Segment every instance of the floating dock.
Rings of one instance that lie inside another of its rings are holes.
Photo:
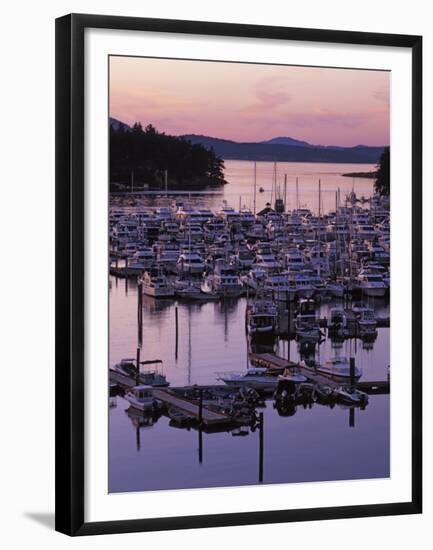
[[[314,372],[311,368],[302,366],[298,364],[271,353],[264,353],[260,354],[254,353],[250,353],[250,360],[252,364],[265,368],[271,371],[276,370],[283,370],[286,368],[298,368],[310,381],[322,386],[328,386],[334,389],[346,384],[334,380],[322,374]],[[388,379],[384,381],[359,381],[355,383],[356,388],[368,394],[373,394],[377,395],[390,393],[390,383]]]
[[[199,404],[187,399],[185,399],[168,389],[155,389],[153,391],[154,398],[160,401],[169,408],[172,407],[199,421],[201,416],[202,423],[206,426],[212,426],[216,425],[229,424],[233,423],[233,418],[223,413],[214,411],[203,404],[201,410]]]

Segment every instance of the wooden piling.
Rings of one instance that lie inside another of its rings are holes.
[[[175,358],[177,361],[178,355],[178,306],[175,306]]]
[[[137,288],[137,312],[138,334],[138,341],[140,346],[142,345],[143,329],[143,304],[142,283],[138,281]]]
[[[354,357],[350,357],[350,382],[351,386],[354,386],[355,384],[355,359]]]
[[[264,458],[263,454],[264,448],[264,416],[263,412],[260,412],[259,415],[259,482],[263,482],[263,468]]]
[[[199,426],[201,426],[203,421],[203,391],[201,388],[199,391],[199,405],[198,418]]]
[[[353,428],[354,426],[355,428],[355,408],[353,407],[352,406],[349,410],[349,427]]]
[[[139,385],[140,364],[140,349],[141,348],[137,347],[136,354],[136,385]]]
[[[140,429],[139,425],[137,425],[136,430],[136,445],[137,451],[140,451],[141,446],[140,435]]]
[[[199,441],[198,453],[199,463],[202,464],[203,460],[203,434],[201,424],[198,431]]]

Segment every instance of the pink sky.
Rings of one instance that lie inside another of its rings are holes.
[[[390,72],[347,69],[336,69],[160,59],[110,57],[110,116],[129,124],[140,121],[144,126],[151,123],[160,131],[176,135],[194,133],[238,141],[260,141],[280,136],[288,136],[315,144],[352,146],[357,144],[382,145],[389,143],[389,106]]]

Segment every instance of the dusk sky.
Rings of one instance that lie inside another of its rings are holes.
[[[159,130],[172,135],[199,134],[238,141],[261,141],[280,136],[288,136],[315,144],[351,146],[360,144],[373,145],[389,145],[389,107],[390,73],[378,71],[261,65],[233,63],[116,57],[110,57],[110,116],[129,124],[140,121],[144,126],[151,123]]]

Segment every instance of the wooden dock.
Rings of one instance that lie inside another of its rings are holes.
[[[199,404],[183,398],[168,389],[154,389],[153,393],[154,397],[168,407],[172,407],[198,420],[200,419],[200,409]],[[228,415],[212,410],[203,403],[201,414],[202,423],[207,426],[226,424],[232,423],[233,419]]]
[[[314,372],[311,368],[302,366],[298,364],[271,353],[265,353],[261,354],[251,353],[250,358],[252,364],[266,368],[270,370],[281,370],[285,368],[290,368],[297,367],[310,381],[322,386],[328,386],[334,389],[343,385],[347,385],[347,382],[339,382],[322,374]],[[390,393],[390,384],[388,379],[384,381],[359,381],[355,383],[356,388],[368,394],[382,395]]]

